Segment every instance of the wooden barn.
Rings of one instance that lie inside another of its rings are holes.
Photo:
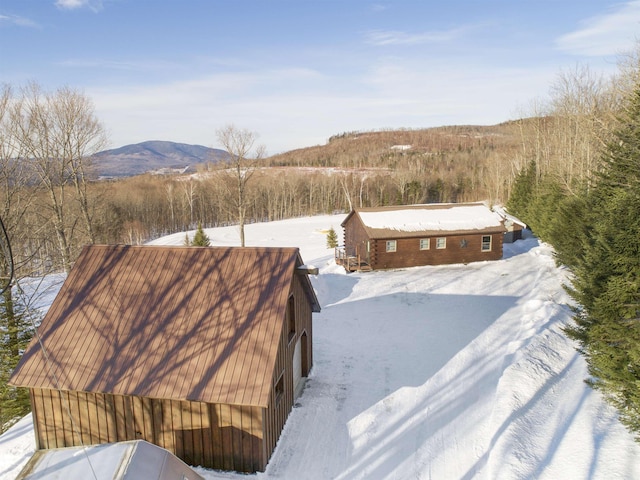
[[[126,246],[86,246],[39,327],[37,336],[27,349],[11,378],[11,384],[30,388],[37,449],[108,443],[141,439],[167,449],[189,465],[246,472],[264,471],[303,382],[312,365],[312,313],[321,310],[307,274],[313,271],[304,265],[297,248],[253,248]]]
[[[344,245],[336,249],[336,262],[344,266],[347,271],[401,268],[416,266],[475,262],[502,258],[503,237],[505,232],[504,218],[481,203],[465,203],[461,204],[432,204],[354,209],[349,213],[341,225],[344,230]]]

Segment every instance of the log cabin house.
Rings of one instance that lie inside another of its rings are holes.
[[[312,363],[312,313],[321,311],[298,248],[169,247],[163,246],[85,246],[13,374],[10,383],[30,389],[37,450],[142,439],[166,449],[190,465],[216,469],[252,472],[264,470]]]
[[[496,260],[502,258],[503,239],[505,231],[504,218],[481,203],[463,203],[459,204],[432,204],[352,209],[341,225],[344,230],[344,244],[336,249],[335,261],[349,272],[431,265],[465,263],[488,260]]]

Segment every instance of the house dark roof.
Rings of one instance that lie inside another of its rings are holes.
[[[358,216],[367,233],[368,237],[372,239],[379,239],[421,237],[478,233],[493,233],[505,231],[503,219],[498,213],[494,212],[482,203],[461,203],[459,204],[429,204],[364,208],[355,209],[348,215],[342,223],[343,228],[353,216]]]
[[[280,336],[283,326],[292,279],[302,262],[297,248],[179,247],[152,246],[86,246],[38,329],[48,360],[37,340],[33,340],[13,374],[11,383],[18,386],[104,393],[267,407]],[[307,275],[300,275],[313,311],[319,311],[319,305]]]

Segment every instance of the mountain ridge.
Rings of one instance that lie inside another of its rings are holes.
[[[195,167],[200,164],[211,162],[215,163],[229,156],[226,151],[205,146],[158,140],[151,140],[102,151],[94,155],[93,162],[96,175],[100,178],[122,178],[147,173],[165,173],[176,169],[185,170]]]

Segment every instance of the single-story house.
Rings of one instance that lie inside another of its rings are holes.
[[[70,447],[36,451],[15,480],[57,479],[65,480],[98,478],[98,479],[121,480],[202,480],[205,479],[179,459],[166,450],[142,440],[130,441],[82,447]]]
[[[353,209],[341,224],[344,230],[344,245],[336,250],[336,262],[346,267],[347,271],[398,268],[427,265],[434,265],[475,262],[502,258],[503,237],[505,232],[504,218],[482,203],[463,203],[459,204],[431,204]]]
[[[10,379],[11,384],[29,388],[38,450],[141,439],[167,449],[189,465],[254,473],[265,468],[312,363],[312,313],[321,310],[308,276],[313,270],[303,264],[298,248],[120,246],[85,246]]]

